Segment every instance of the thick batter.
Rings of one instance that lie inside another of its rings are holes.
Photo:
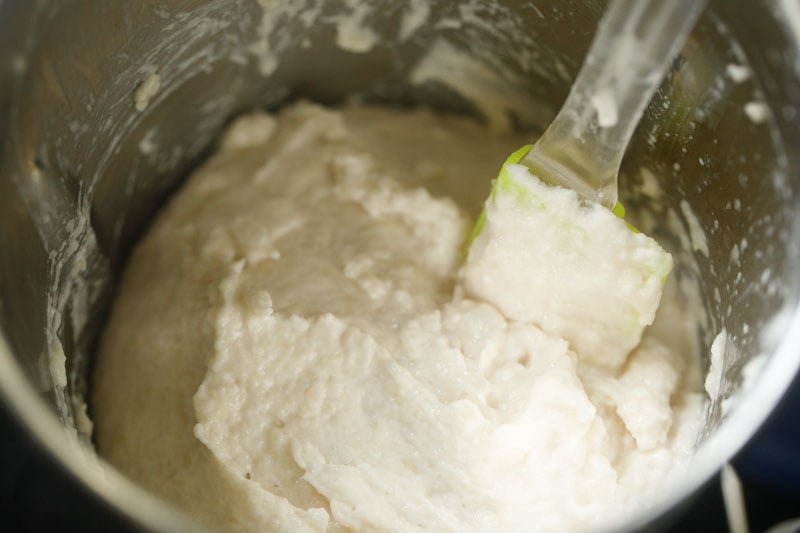
[[[649,335],[629,354],[654,314],[669,259],[651,239],[635,234],[608,212],[579,212],[583,224],[610,232],[615,251],[597,271],[574,268],[564,275],[588,280],[577,289],[560,293],[550,278],[533,282],[521,272],[545,272],[530,265],[530,223],[546,223],[553,212],[531,216],[530,193],[544,194],[512,165],[506,169],[528,187],[517,206],[501,206],[502,193],[487,204],[484,227],[470,248],[465,267],[463,247],[503,158],[521,143],[516,138],[493,136],[467,119],[438,117],[429,113],[357,108],[335,111],[299,103],[274,116],[259,113],[241,118],[227,132],[218,151],[171,200],[132,255],[100,347],[92,397],[99,449],[112,463],[134,479],[207,523],[229,529],[294,531],[336,529],[406,531],[566,530],[596,527],[629,508],[692,452],[702,402],[688,358]],[[590,280],[616,284],[624,312],[599,313],[609,322],[597,328],[591,314],[604,307]],[[557,249],[545,245],[534,252],[551,274],[568,267]],[[570,223],[574,202],[562,193],[546,203]],[[548,286],[560,298],[539,300]]]

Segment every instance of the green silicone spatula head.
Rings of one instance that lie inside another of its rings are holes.
[[[521,161],[536,176],[545,183],[575,190],[583,200],[594,202],[613,208],[617,201],[617,176],[622,159],[633,132],[654,92],[660,83],[706,4],[706,0],[612,0],[601,22],[586,59],[566,101],[556,118]]]

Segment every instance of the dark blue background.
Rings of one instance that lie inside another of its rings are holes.
[[[788,393],[758,433],[734,459],[733,464],[743,483],[750,531],[760,532],[778,523],[795,517],[800,518],[800,422],[800,373],[794,379]],[[727,531],[727,522],[724,515],[724,505],[718,483],[711,483],[699,496],[674,531]]]
[[[0,408],[0,514],[6,531],[132,531],[136,530],[114,513],[99,507],[93,497],[74,483],[49,461],[4,409]],[[800,515],[800,383],[800,378],[796,377],[788,395],[755,438],[735,459],[734,464],[743,481],[751,531],[761,531],[781,521]],[[686,515],[672,529],[676,531],[726,531],[727,526],[719,484],[712,481],[694,500]]]

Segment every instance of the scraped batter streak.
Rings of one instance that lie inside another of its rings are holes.
[[[520,141],[491,135],[466,119],[437,117],[429,113],[356,108],[336,112],[301,103],[274,116],[259,114],[243,117],[227,132],[219,150],[170,202],[133,253],[100,348],[93,395],[99,449],[119,469],[206,522],[229,529],[293,531],[349,528],[354,530],[429,531],[562,530],[595,527],[628,508],[688,456],[694,443],[703,398],[689,376],[690,359],[649,336],[622,363],[598,364],[592,354],[574,353],[567,341],[521,319],[520,307],[538,305],[519,290],[511,313],[486,296],[470,276],[486,268],[462,269],[462,246],[488,192],[488,180]]]

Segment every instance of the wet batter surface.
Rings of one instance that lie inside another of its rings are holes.
[[[205,522],[224,529],[296,531],[334,529],[404,531],[572,530],[595,527],[620,515],[687,458],[693,449],[702,403],[689,356],[642,332],[656,311],[669,258],[652,240],[633,232],[611,214],[580,211],[581,223],[613,234],[616,246],[598,272],[611,273],[623,312],[602,314],[609,321],[599,329],[588,314],[574,318],[577,309],[604,309],[592,285],[593,272],[574,268],[568,276],[588,278],[584,288],[548,302],[540,293],[552,282],[524,275],[531,255],[510,253],[535,224],[547,224],[553,213],[532,215],[528,201],[505,207],[499,194],[486,205],[485,226],[465,257],[464,246],[502,160],[522,143],[511,136],[492,135],[467,119],[440,117],[428,112],[357,108],[334,111],[301,102],[274,115],[255,114],[242,117],[227,131],[218,150],[169,202],[131,257],[99,349],[92,398],[99,452],[131,478]],[[516,180],[571,222],[572,202],[565,196],[550,197],[512,165],[507,169]],[[565,256],[545,245],[536,256],[555,273]]]

